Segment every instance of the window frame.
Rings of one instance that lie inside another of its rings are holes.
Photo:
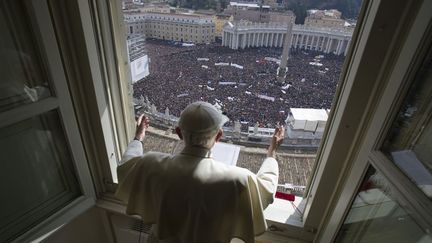
[[[365,167],[359,167],[357,160],[359,150],[354,147],[365,139],[361,129],[367,128],[369,116],[366,112],[375,107],[370,103],[376,99],[379,92],[383,87],[383,82],[372,82],[386,76],[385,69],[391,66],[391,57],[397,54],[399,50],[390,50],[390,46],[394,47],[398,44],[391,41],[397,34],[389,33],[381,24],[386,24],[386,20],[379,17],[385,5],[392,9],[392,3],[386,0],[376,1],[365,0],[359,19],[358,26],[353,36],[341,78],[343,80],[340,84],[335,99],[337,103],[333,105],[321,147],[317,155],[317,161],[308,188],[306,198],[307,202],[303,222],[296,226],[287,225],[269,221],[269,225],[276,226],[269,229],[276,234],[308,240],[319,239],[330,242],[331,237],[335,236],[337,228],[332,226],[336,218],[337,208],[340,214],[345,214],[361,180]],[[131,90],[129,85],[121,82],[126,79],[130,80],[126,47],[124,37],[122,21],[118,21],[121,15],[120,3],[107,3],[108,0],[92,0],[92,12],[87,16],[95,26],[95,34],[87,32],[88,36],[95,35],[96,42],[101,43],[94,55],[99,56],[104,52],[101,62],[101,69],[108,70],[111,74],[106,90],[109,94],[109,98],[104,104],[116,108],[111,110],[112,114],[108,123],[115,124],[110,138],[116,145],[117,158],[121,155],[132,136],[134,127],[131,113],[127,116],[126,110],[130,108],[130,101],[124,98],[125,94],[130,95]],[[114,188],[110,170],[104,168],[101,176],[105,185],[98,204],[110,210],[124,211],[112,195]],[[383,57],[386,65],[382,68],[376,67],[370,72],[365,71],[366,62],[371,59],[372,55]],[[371,88],[360,84],[362,79],[368,78],[373,92],[361,99],[366,106],[353,103],[355,99],[361,96],[364,91],[368,92]],[[390,45],[381,50],[377,49],[383,46],[383,41],[377,43],[376,36],[372,31],[382,31],[385,35],[383,39],[390,40]],[[398,35],[405,27],[403,21],[399,20],[390,27],[398,31]],[[347,184],[346,176],[353,171],[358,173],[357,177],[351,177],[351,183]],[[396,3],[400,6],[405,4],[407,13],[411,10],[410,6],[415,3]],[[107,168],[106,161],[100,160],[97,167]],[[404,20],[412,20],[413,17],[402,15]],[[344,145],[345,150],[341,153],[341,148],[337,145]],[[119,91],[113,91],[112,87],[120,87]],[[353,107],[358,108],[361,112],[354,111]],[[107,207],[108,202],[115,202]],[[323,229],[330,229],[325,233]],[[342,215],[339,216],[340,223]]]
[[[92,180],[85,151],[81,141],[81,136],[68,85],[68,77],[63,66],[60,50],[55,34],[55,30],[51,16],[49,4],[43,0],[24,1],[24,6],[33,20],[31,24],[35,30],[38,46],[38,51],[43,54],[44,63],[46,67],[46,77],[50,86],[51,96],[36,102],[22,105],[0,113],[0,124],[2,127],[44,114],[50,111],[55,111],[58,115],[61,126],[63,130],[66,143],[71,156],[71,165],[74,169],[77,178],[77,182],[82,194],[74,199],[66,205],[52,214],[30,229],[13,240],[15,242],[25,242],[43,238],[54,228],[56,228],[68,221],[75,215],[80,214],[95,205],[96,193],[94,189]]]
[[[123,27],[123,22],[117,20],[121,19],[121,8],[116,3],[109,5],[109,12],[106,11],[108,6],[104,6],[106,2],[103,0],[93,0],[93,4],[98,6],[98,11],[100,15],[106,15],[103,21],[99,21],[99,26],[95,28],[103,29],[106,32],[104,36],[99,35],[98,38],[105,39],[108,43],[112,37],[111,42],[115,43],[113,49],[102,49],[101,52],[114,52],[118,58],[115,63],[123,63],[119,65],[117,65],[110,63],[106,69],[119,69],[119,73],[127,74],[120,78],[117,75],[118,79],[117,82],[121,83],[123,78],[128,78],[129,71],[127,67],[129,62],[127,56],[126,45],[123,38],[124,34],[122,29]],[[301,222],[297,225],[284,224],[268,220],[269,225],[274,226],[269,229],[283,235],[308,240],[313,240],[318,224],[313,227],[308,227]],[[103,195],[103,199],[108,201],[115,202],[115,200],[112,196],[112,191],[108,191]],[[124,138],[128,136],[128,132],[124,133],[121,128],[117,133],[123,133]],[[111,174],[104,175],[105,183],[109,180]],[[121,209],[112,205],[107,208],[117,208],[116,211],[121,211]],[[120,113],[122,112],[114,108],[113,113]],[[119,91],[111,96],[121,96]],[[105,205],[107,204],[100,200],[99,205]],[[316,217],[320,217],[323,215],[316,213]],[[364,15],[365,10],[361,11]],[[353,40],[351,43],[355,42],[353,36]],[[369,5],[369,0],[368,3],[363,5]],[[353,54],[351,50],[349,54]],[[117,97],[120,101],[121,97]],[[315,164],[319,164],[318,160]],[[118,114],[120,117],[122,114]],[[122,153],[125,150],[121,150]]]
[[[339,182],[340,188],[337,197],[328,210],[326,221],[321,224],[317,237],[320,242],[333,242],[349,210],[368,167],[372,166],[385,176],[397,193],[397,200],[412,213],[417,222],[424,228],[431,227],[432,212],[426,209],[431,207],[432,203],[394,164],[379,151],[384,138],[397,113],[416,72],[426,55],[430,54],[429,50],[431,43],[431,14],[426,10],[432,8],[432,2],[426,1],[411,3],[403,3],[403,6],[395,6],[395,3],[382,1],[383,6],[400,12],[401,18],[395,32],[390,34],[394,37],[388,45],[388,51],[379,75],[374,81],[382,83],[381,87],[376,87],[376,94],[371,95],[372,101],[367,109],[370,114],[366,117],[362,140],[356,143],[355,155],[345,173],[345,179]]]

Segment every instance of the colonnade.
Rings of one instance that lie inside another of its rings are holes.
[[[314,27],[305,27],[300,25],[296,25],[293,27],[290,44],[292,48],[320,51],[324,53],[332,53],[338,55],[346,55],[350,44],[352,33],[334,29],[321,29]],[[284,39],[286,35],[286,27],[280,26],[273,26],[263,27],[262,25],[258,25],[254,29],[254,25],[242,26],[238,27],[234,25],[232,26],[225,26],[223,30],[222,41],[222,45],[234,49],[242,49],[250,47],[283,47]]]
[[[253,33],[232,33],[224,31],[223,36],[223,46],[227,46],[233,49],[242,49],[250,47],[283,47],[284,40],[286,33],[257,32]]]

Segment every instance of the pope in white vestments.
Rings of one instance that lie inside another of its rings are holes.
[[[240,239],[246,243],[254,242],[254,237],[265,232],[267,227],[263,211],[273,200],[278,180],[278,164],[275,158],[275,150],[282,141],[284,134],[283,128],[277,127],[269,148],[268,155],[257,174],[243,168],[232,166],[216,161],[211,157],[210,150],[213,146],[222,136],[222,126],[228,119],[209,103],[201,102],[195,102],[186,107],[181,114],[176,132],[185,143],[185,148],[181,153],[176,155],[154,152],[143,153],[142,141],[149,123],[148,119],[142,116],[138,119],[136,137],[129,145],[118,168],[119,185],[116,196],[127,204],[126,214],[140,215],[145,224],[155,224],[151,242],[180,243],[229,243],[233,238]]]

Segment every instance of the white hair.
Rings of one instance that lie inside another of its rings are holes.
[[[218,134],[219,128],[217,130],[209,131],[211,132],[201,133],[196,133],[190,132],[183,130],[182,131],[181,130],[183,139],[186,145],[192,146],[196,146],[208,148],[211,148],[215,139],[216,135]]]

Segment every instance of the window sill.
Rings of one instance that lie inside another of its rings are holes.
[[[305,201],[302,197],[298,197],[296,196],[293,204],[300,212],[297,211],[289,201],[277,198],[275,198],[274,202],[267,207],[264,211],[265,218],[269,221],[274,222],[292,225],[298,227],[303,227],[302,217],[303,216],[299,213],[304,211]]]
[[[303,224],[301,221],[301,217],[299,213],[295,211],[291,204],[287,201],[279,199],[275,199],[274,203],[270,205],[264,212],[269,228],[267,232],[257,237],[257,240],[260,240],[264,242],[312,242],[315,236],[315,233],[303,228]],[[103,195],[103,197],[96,202],[96,206],[102,209],[115,213],[126,215],[126,206],[116,199],[112,193]],[[300,197],[296,197],[294,204],[298,207],[302,212],[306,201]],[[132,217],[139,218],[138,216],[134,216]],[[126,216],[131,217],[132,216],[128,215]]]
[[[55,213],[45,220],[22,235],[14,240],[14,242],[41,242],[79,215],[83,213],[95,205],[94,199],[90,197],[81,196],[73,201],[69,204]]]

